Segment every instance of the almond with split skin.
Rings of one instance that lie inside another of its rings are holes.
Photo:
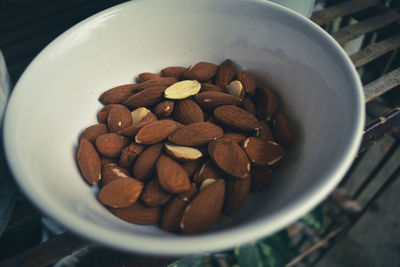
[[[180,224],[181,230],[186,234],[199,234],[204,232],[208,230],[218,219],[222,209],[225,196],[225,180],[219,179],[205,188],[203,191],[199,192],[193,200],[189,204],[185,209]]]
[[[157,74],[148,72],[144,72],[144,73],[139,74],[137,78],[138,83],[142,83],[148,81],[148,80],[152,80],[161,79],[161,76]]]
[[[133,166],[133,176],[138,179],[141,180],[145,180],[151,177],[155,172],[155,165],[161,153],[163,146],[163,144],[159,143],[160,144],[155,144],[150,146],[143,151],[139,156],[135,162]]]
[[[208,122],[196,122],[198,123],[193,123],[185,126],[177,130],[168,137],[169,141],[173,143],[178,145],[191,146],[197,146],[206,144],[223,136],[223,130],[218,126],[212,123]]]
[[[158,143],[166,138],[178,128],[178,126],[174,121],[170,120],[159,120],[161,121],[156,121],[146,125],[139,130],[135,137],[135,142],[139,144],[153,144]]]
[[[175,107],[173,117],[179,122],[183,124],[188,124],[196,122],[202,122],[204,121],[204,117],[202,109],[199,107],[197,103],[192,100],[188,99],[185,99],[185,100],[177,102],[176,106]]]
[[[108,129],[106,125],[104,124],[95,124],[93,125],[88,127],[84,130],[80,136],[80,140],[85,139],[92,143],[94,143],[98,136],[108,133]]]
[[[101,180],[102,186],[104,186],[110,182],[117,179],[122,178],[131,178],[128,170],[121,167],[114,163],[110,163],[105,165],[102,167],[102,176]]]
[[[273,124],[273,130],[274,134],[277,139],[283,146],[288,147],[292,143],[293,137],[291,127],[286,117],[280,113],[276,113],[274,116],[272,126]]]
[[[179,80],[183,77],[183,73],[185,72],[187,68],[178,66],[170,66],[172,67],[168,67],[161,70],[161,76],[164,77],[172,77],[178,80]]]
[[[195,100],[199,105],[201,107],[207,110],[212,110],[220,106],[225,105],[238,105],[241,103],[241,99],[238,97],[226,93],[214,91],[207,91],[200,93],[195,96]]]
[[[269,126],[263,121],[259,121],[259,123],[257,127],[256,133],[256,137],[262,140],[267,141],[274,141],[273,135],[271,130]]]
[[[132,120],[131,113],[129,109],[122,105],[117,105],[110,109],[107,119],[107,125],[110,132],[117,132],[131,125],[132,124]]]
[[[197,63],[192,65],[187,69],[188,74],[187,74],[190,79],[196,80],[200,82],[202,82],[206,81],[210,79],[215,75],[218,68],[219,67],[215,64],[207,62],[199,62]]]
[[[270,166],[275,164],[282,159],[285,153],[282,147],[278,144],[272,141],[266,141],[259,139],[255,137],[250,137],[243,142],[243,147],[247,154],[251,162],[259,166]]]
[[[79,147],[77,153],[77,161],[82,175],[87,182],[91,185],[97,185],[101,178],[101,164],[100,157],[93,144],[86,139],[81,139]]]
[[[161,207],[148,207],[137,201],[132,205],[128,207],[124,208],[110,208],[109,210],[117,217],[121,219],[131,223],[143,225],[152,224],[159,222],[161,215]]]
[[[199,167],[195,172],[193,176],[193,180],[196,184],[200,186],[203,182],[206,179],[211,178],[216,179],[220,179],[224,178],[224,174],[213,161],[209,160],[208,160]]]
[[[213,183],[216,182],[217,179],[211,178],[206,178],[201,184],[199,190],[199,192],[203,191],[204,189]]]
[[[109,182],[104,186],[102,188],[98,194],[98,198],[101,203],[107,206],[115,208],[122,208],[127,207],[133,204],[138,198],[143,188],[143,183],[135,179],[131,178],[120,178]]]
[[[201,85],[198,81],[194,80],[185,80],[176,83],[168,87],[164,92],[164,97],[168,99],[174,99],[174,100],[187,98],[198,93],[201,87]]]
[[[100,136],[96,139],[95,143],[98,150],[100,154],[107,157],[111,157],[111,158],[119,156],[124,148],[129,145],[129,140],[126,138],[116,133],[108,133]]]
[[[158,180],[163,189],[171,193],[181,193],[190,190],[191,184],[186,172],[179,164],[168,156],[162,154],[157,161],[156,165]]]
[[[226,87],[234,78],[236,74],[236,68],[233,62],[229,59],[227,59],[219,65],[218,70],[216,76],[216,85],[220,87],[221,88],[226,88]]]
[[[129,126],[119,131],[118,133],[124,136],[129,137],[134,137],[142,127],[155,121],[157,121],[157,118],[151,111],[144,107],[140,107],[131,112],[132,120],[132,124]]]
[[[134,161],[143,151],[145,149],[145,145],[134,143],[136,142],[132,142],[130,145],[122,150],[119,160],[119,165],[124,168],[128,168]]]
[[[167,154],[169,155],[173,158],[179,161],[189,161],[198,159],[202,157],[203,155],[201,151],[197,149],[192,147],[176,145],[171,143],[165,143],[164,148]]]
[[[137,87],[137,84],[127,84],[119,86],[110,89],[106,91],[100,96],[99,100],[101,103],[105,105],[110,104],[120,104],[122,103],[132,95],[133,95],[134,91]]]
[[[240,210],[246,201],[250,190],[251,184],[251,180],[250,175],[244,179],[239,179],[231,177],[226,180],[226,192],[223,210],[224,214],[229,215],[227,216],[232,216]]]
[[[256,86],[254,78],[250,73],[246,72],[238,72],[236,75],[236,79],[239,80],[242,84],[245,91],[246,92],[252,95],[254,94]]]
[[[170,117],[174,109],[174,102],[172,101],[163,101],[156,105],[156,106],[154,110],[155,115],[159,118],[165,118]]]
[[[219,107],[214,110],[214,117],[220,122],[226,126],[231,127],[237,130],[242,131],[247,131],[245,132],[254,131],[257,127],[258,123],[258,119],[253,115],[238,107],[231,105],[226,105]]]
[[[262,120],[264,120],[269,121],[272,117],[277,109],[278,105],[278,98],[275,92],[273,91],[269,88],[265,86],[260,86],[256,88],[255,93],[255,102],[257,110],[257,116]]]
[[[145,204],[150,207],[154,207],[161,206],[168,202],[168,201],[171,197],[171,194],[165,191],[160,185],[157,178],[155,178],[146,184],[140,197],[140,200]]]
[[[240,98],[243,99],[245,95],[245,91],[244,90],[241,82],[237,80],[236,80],[234,81],[233,81],[229,84],[228,85],[225,89],[225,91],[226,91],[230,94]]]

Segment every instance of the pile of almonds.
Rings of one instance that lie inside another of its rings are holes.
[[[97,113],[98,123],[87,128],[81,133],[77,161],[82,175],[90,185],[100,185],[98,200],[116,216],[126,221],[137,224],[152,224],[160,222],[161,227],[167,231],[188,234],[197,234],[207,231],[223,214],[230,216],[238,212],[245,202],[250,191],[260,191],[270,183],[272,172],[285,154],[284,150],[292,141],[292,134],[287,119],[277,111],[278,98],[275,92],[265,86],[257,86],[252,75],[246,72],[238,72],[233,62],[228,59],[218,65],[202,61],[188,67],[167,67],[159,74],[143,73],[138,76],[138,83],[122,85],[108,90],[101,95],[99,101],[105,106]]]

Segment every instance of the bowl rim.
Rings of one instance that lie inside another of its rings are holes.
[[[317,32],[337,55],[339,64],[345,67],[344,71],[350,74],[351,84],[355,89],[355,115],[356,121],[351,130],[351,135],[346,144],[347,148],[343,152],[343,158],[331,167],[321,178],[322,182],[315,185],[308,191],[300,195],[296,202],[287,204],[279,210],[270,214],[265,218],[236,227],[215,232],[207,233],[197,236],[171,236],[166,246],[159,238],[139,234],[135,236],[135,242],[132,242],[132,237],[123,234],[88,222],[78,215],[64,211],[45,194],[40,194],[41,188],[29,188],[25,185],[17,166],[13,163],[11,147],[7,144],[7,136],[12,134],[8,131],[7,122],[12,117],[7,106],[3,130],[3,140],[8,164],[19,187],[22,191],[44,215],[51,218],[70,231],[89,240],[124,251],[156,255],[184,255],[224,250],[271,235],[282,229],[298,219],[325,199],[328,195],[340,181],[350,166],[357,153],[361,141],[365,118],[365,111],[363,87],[357,72],[349,57],[335,40],[316,24],[299,14],[287,8],[274,3],[262,0],[243,0],[241,1],[267,6],[277,12],[284,13]],[[46,49],[57,41],[62,41],[66,34],[103,15],[114,12],[129,5],[135,5],[139,0],[120,4],[99,12],[73,26],[55,39],[42,50],[29,65],[21,77],[25,74],[38,59],[46,53]],[[14,90],[9,101],[13,103],[13,97],[16,90]],[[19,80],[15,87],[18,91]]]

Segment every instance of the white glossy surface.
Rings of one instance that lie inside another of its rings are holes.
[[[361,84],[353,67],[338,45],[318,27],[299,15],[280,6],[263,1],[197,0],[140,0],[126,3],[97,14],[74,27],[55,40],[33,61],[16,86],[7,111],[5,123],[5,141],[9,162],[21,188],[40,209],[70,230],[92,240],[123,250],[159,254],[184,254],[225,249],[269,235],[294,221],[320,202],[334,188],[350,165],[360,143],[364,117],[364,106]],[[97,100],[101,92],[116,85],[132,82],[138,73],[146,71],[157,71],[169,65],[188,65],[201,60],[219,63],[226,58],[232,58],[243,69],[255,74],[258,80],[265,82],[277,91],[281,98],[286,112],[297,125],[297,147],[287,155],[273,184],[267,191],[251,196],[242,211],[231,220],[217,225],[208,233],[198,236],[184,236],[167,233],[154,226],[140,226],[127,223],[113,216],[96,200],[95,191],[82,180],[74,158],[78,135],[84,128],[96,122],[96,112],[102,107]]]

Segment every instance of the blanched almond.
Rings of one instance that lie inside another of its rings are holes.
[[[165,143],[165,151],[172,157],[177,160],[182,161],[186,161],[195,160],[201,158],[203,154],[197,149],[192,147],[176,145],[171,143]]]
[[[184,99],[189,97],[198,93],[201,87],[201,85],[198,81],[194,80],[185,80],[176,83],[168,87],[164,92],[164,97],[168,99]]]

